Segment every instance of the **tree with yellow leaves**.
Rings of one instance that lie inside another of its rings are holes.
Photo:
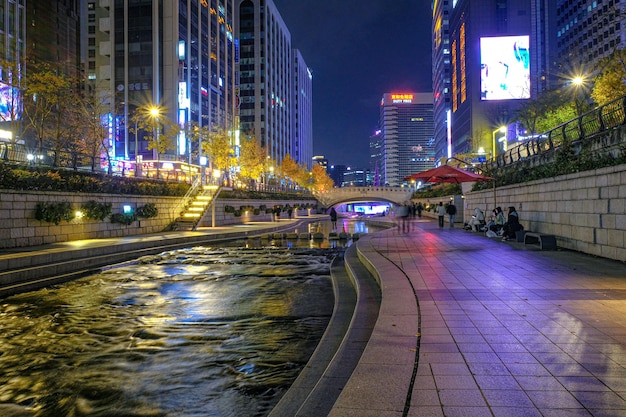
[[[290,185],[293,186],[294,183],[300,185],[301,187],[306,188],[310,185],[309,182],[310,176],[306,168],[299,164],[288,154],[283,159],[281,164],[280,169],[282,173],[285,177]]]
[[[258,181],[265,171],[266,151],[255,137],[252,136],[241,140],[241,145],[239,160],[240,176],[251,181]]]
[[[208,135],[207,140],[202,142],[202,147],[204,152],[210,160],[213,168],[219,170],[223,174],[228,173],[230,169],[236,162],[234,159],[234,152],[230,136],[225,130],[218,128],[209,132]]]
[[[313,181],[312,185],[312,189],[316,191],[324,191],[332,189],[334,184],[333,180],[329,177],[325,169],[320,164],[315,164],[312,169],[312,179]]]

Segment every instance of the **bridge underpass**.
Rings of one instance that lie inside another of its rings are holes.
[[[314,196],[326,207],[331,207],[342,203],[377,202],[391,203],[396,205],[400,205],[410,200],[414,190],[413,188],[403,187],[369,186],[371,187],[352,187],[334,188],[330,190],[314,192]]]

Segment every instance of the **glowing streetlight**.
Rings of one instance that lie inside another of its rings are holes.
[[[159,108],[157,107],[151,107],[149,110],[150,115],[154,118],[157,118],[159,116],[160,112]]]
[[[506,134],[507,130],[507,126],[500,126],[492,132],[492,159],[496,159],[496,135],[498,132]]]
[[[154,124],[154,128],[156,131],[155,139],[156,143],[157,161],[159,158],[159,151],[160,147],[159,134],[159,125],[158,127],[160,112],[160,108],[156,106],[151,106],[148,110],[150,116],[153,120]],[[157,174],[159,168],[157,163]]]
[[[572,77],[571,82],[575,89],[574,93],[574,97],[577,114],[579,116],[581,115],[583,110],[582,101],[579,96],[580,96],[585,83],[585,78],[580,75]]]

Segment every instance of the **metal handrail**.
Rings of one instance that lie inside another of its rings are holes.
[[[604,131],[626,124],[626,95],[581,115],[539,135],[535,138],[524,142],[510,149],[499,155],[493,160],[482,164],[482,170],[492,170],[496,168],[502,168],[530,158],[544,154],[553,150],[566,143],[578,142]]]
[[[202,184],[201,178],[195,178],[191,186],[183,197],[179,201],[177,205],[171,210],[171,217],[178,218],[180,214],[189,203],[196,194],[198,189]]]

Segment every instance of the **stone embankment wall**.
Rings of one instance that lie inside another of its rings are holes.
[[[251,212],[244,213],[240,216],[236,216],[232,213],[225,213],[225,207],[230,206],[238,209],[242,206],[250,206],[257,208],[264,206],[267,208],[272,208],[276,205],[288,206],[303,205],[315,206],[319,203],[315,200],[241,200],[225,199],[217,198],[215,205],[215,226],[241,224],[252,221],[256,222],[273,221],[274,217],[273,214],[267,213],[262,209],[260,215],[255,215]],[[293,218],[304,217],[317,213],[316,209],[307,209],[303,210],[294,210],[292,214]],[[201,222],[199,226],[212,226],[212,211],[210,208]],[[282,219],[288,218],[288,212],[282,212],[280,216]]]
[[[83,194],[56,192],[43,192],[0,190],[0,248],[26,247],[85,239],[98,239],[155,233],[160,232],[167,228],[178,215],[177,211],[180,199],[173,197],[148,197],[102,194]],[[35,219],[36,203],[41,202],[53,203],[70,202],[77,211],[85,203],[91,200],[101,203],[111,203],[113,213],[121,213],[124,205],[129,205],[136,209],[150,203],[155,204],[159,213],[157,217],[148,219],[140,218],[128,226],[116,223],[111,223],[108,218],[101,222],[83,219],[75,219],[70,222],[62,221],[57,225],[40,221]]]
[[[98,194],[84,194],[53,192],[28,192],[9,190],[0,190],[0,248],[27,247],[86,239],[101,239],[157,233],[167,230],[180,213],[181,209],[180,203],[181,199],[176,197],[159,197]],[[134,210],[149,203],[155,204],[158,210],[158,216],[154,218],[140,218],[129,225],[111,223],[109,217],[102,222],[76,218],[70,222],[62,221],[57,225],[40,221],[35,219],[36,206],[38,202],[57,203],[69,201],[76,210],[90,200],[102,203],[111,203],[113,213],[121,213],[124,205],[130,205]],[[259,206],[263,204],[269,207],[279,204],[285,205],[304,204],[317,205],[316,200],[290,201],[225,200],[217,199],[215,212],[216,226],[244,223],[248,221],[272,221],[272,217],[269,213],[255,216],[250,213],[239,217],[224,212],[224,206],[229,205],[238,208],[243,205]],[[309,210],[301,210],[293,213],[295,218],[309,215]],[[205,218],[205,226],[211,226],[211,209]],[[282,213],[281,218],[287,218],[287,213]]]
[[[621,261],[626,261],[626,164],[571,174],[483,191],[464,193],[465,221],[468,221],[475,207],[482,208],[488,216],[495,207],[500,205],[505,212],[510,205],[516,207],[525,230],[556,235],[558,246],[594,255]]]

